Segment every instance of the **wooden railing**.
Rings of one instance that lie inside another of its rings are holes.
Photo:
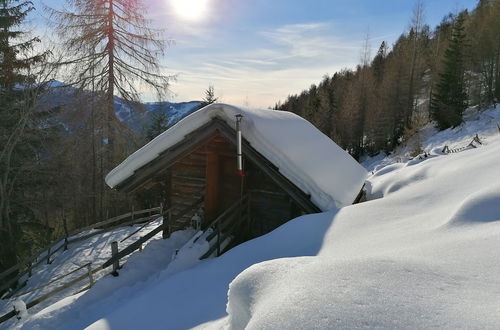
[[[8,269],[0,273],[0,293],[6,290],[14,287],[18,289],[23,287],[27,280],[22,283],[17,282],[25,276],[31,277],[32,269],[44,262],[50,264],[56,253],[62,250],[66,250],[69,245],[89,238],[99,234],[113,230],[119,227],[130,225],[143,222],[148,222],[160,216],[162,206],[137,211],[133,211],[75,230],[69,233],[65,229],[65,237],[57,240],[46,248],[33,256],[27,258]],[[15,293],[15,289],[5,292],[2,298],[8,297]],[[92,232],[82,235],[82,233],[92,229],[98,229]],[[122,220],[130,219],[127,221]],[[14,276],[12,275],[18,273]]]
[[[88,263],[60,276],[53,279],[49,282],[43,285],[30,290],[19,294],[10,298],[19,298],[30,293],[36,292],[48,287],[53,284],[61,281],[71,275],[85,268],[86,268],[86,272],[83,274],[65,283],[27,303],[26,304],[26,308],[28,309],[55,295],[60,292],[75,285],[76,284],[88,278],[89,282],[88,286],[87,286],[80,290],[80,292],[89,288],[93,286],[94,282],[93,274],[98,271],[103,269],[102,267],[98,267],[95,269],[91,269],[91,263]],[[4,322],[13,317],[20,312],[14,309],[13,310],[5,314],[0,317],[0,323]]]
[[[115,248],[112,248],[112,257],[103,264],[102,267],[106,268],[113,265],[113,269],[111,273],[115,276],[118,276],[118,271],[121,267],[120,268],[119,262],[123,257],[127,256],[136,250],[141,249],[143,243],[144,243],[153,237],[157,234],[163,231],[168,230],[174,220],[172,218],[172,214],[171,209],[166,209],[168,210],[163,211],[162,215],[164,219],[163,223],[148,233],[126,247],[120,251],[118,248],[118,242],[114,242],[112,243]],[[199,200],[183,209],[175,215],[176,219],[180,219],[187,214],[198,209],[201,205],[203,200],[201,197]],[[128,238],[127,236],[122,242]]]
[[[220,256],[229,246],[230,242],[224,248],[222,245],[227,239],[232,240],[231,236],[235,228],[249,218],[250,195],[245,195],[221,214],[207,227],[206,231],[211,229],[213,231],[208,235],[206,236],[206,240],[210,243],[210,247],[207,252],[200,257],[200,259],[205,259],[211,256],[215,252],[216,256]]]
[[[477,133],[476,135],[468,145],[462,147],[451,149],[446,144],[444,148],[443,146],[442,152],[446,154],[453,153],[461,152],[462,151],[473,148],[477,148],[477,145],[475,144],[481,145],[483,144],[481,140],[478,135]]]
[[[11,297],[12,298],[18,298],[30,293],[36,292],[55,284],[82,269],[87,268],[85,273],[63,284],[31,301],[26,304],[26,308],[28,309],[64,290],[88,278],[89,282],[88,286],[84,287],[80,292],[89,288],[94,284],[94,279],[93,274],[112,266],[111,274],[117,277],[120,267],[120,260],[129,255],[136,250],[141,249],[143,244],[162,231],[168,231],[173,221],[180,219],[191,212],[198,209],[202,204],[202,197],[193,204],[183,209],[175,215],[175,220],[172,215],[172,209],[163,210],[162,207],[127,213],[127,216],[123,215],[109,219],[81,229],[78,233],[91,229],[108,225],[109,227],[85,235],[58,241],[56,244],[61,244],[56,250],[47,249],[47,256],[43,258],[39,262],[48,258],[67,244],[82,240],[82,237],[88,238],[103,232],[111,230],[117,227],[145,221],[151,222],[151,217],[163,216],[163,223],[124,248],[119,250],[117,241],[111,243],[112,256],[107,261],[93,269],[91,263],[86,264],[58,277],[43,285]],[[223,217],[218,217],[218,221],[214,221],[211,225],[216,225],[225,228],[225,221],[220,221],[227,218],[237,208],[234,206],[227,211]],[[13,310],[0,317],[0,323],[1,323],[17,315],[20,311]],[[122,243],[145,228],[147,223],[120,241]],[[157,214],[134,219],[134,215],[142,214],[158,211],[160,212]],[[133,220],[121,222],[119,226],[116,222],[125,219],[131,216]]]
[[[89,285],[81,290],[82,291],[92,287],[94,280],[93,274],[112,266],[111,274],[118,277],[119,262],[123,258],[135,251],[142,248],[142,244],[149,240],[162,231],[169,229],[172,219],[172,214],[171,209],[164,210],[160,207],[140,211],[132,212],[97,223],[93,225],[82,228],[79,232],[108,225],[112,226],[83,236],[79,236],[72,239],[65,240],[70,243],[90,237],[106,231],[109,231],[119,226],[123,226],[146,221],[150,222],[153,217],[163,216],[163,220],[162,224],[158,226],[134,242],[130,244],[120,251],[118,248],[118,242],[112,242],[111,246],[112,254],[111,258],[101,265],[93,269],[90,263],[82,266],[54,279],[43,285],[12,297],[20,297],[29,293],[35,292],[47,287],[73,274],[83,268],[88,268],[86,273],[54,289],[27,303],[26,308],[28,309],[64,290],[88,278],[89,280]],[[202,198],[193,204],[181,210],[175,217],[179,219],[190,212],[197,209],[201,206]],[[20,312],[15,309],[0,317],[0,324],[16,315]],[[147,223],[120,241],[122,242],[128,239],[132,236],[145,228]],[[151,215],[134,219],[134,215],[143,214],[158,211],[158,214]],[[133,220],[124,222],[117,226],[116,222],[127,218],[132,216]],[[64,246],[64,241],[61,246]]]

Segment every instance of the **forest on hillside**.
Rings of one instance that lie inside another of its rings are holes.
[[[330,76],[325,76],[319,84],[312,86],[298,95],[291,95],[282,103],[277,103],[273,108],[293,112],[307,119],[356,158],[366,154],[373,155],[381,151],[390,152],[432,118],[440,129],[458,126],[462,121],[462,113],[469,106],[488,107],[500,101],[500,0],[480,0],[474,10],[447,15],[438,26],[433,29],[424,23],[425,11],[422,1],[416,3],[407,32],[403,33],[391,47],[384,40],[371,60],[368,39],[362,51],[360,64],[354,69],[345,69]],[[419,145],[414,145],[415,155],[421,151]]]

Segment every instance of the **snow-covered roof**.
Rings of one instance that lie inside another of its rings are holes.
[[[249,144],[278,168],[279,172],[305,193],[310,195],[313,203],[323,210],[341,207],[352,204],[363,185],[367,174],[364,168],[360,165],[347,153],[305,119],[289,112],[270,110],[244,109],[224,104],[212,104],[201,109],[186,117],[127,158],[106,176],[106,183],[113,188],[133,175],[136,170],[157,158],[159,154],[183,140],[186,135],[194,131],[216,118],[221,119],[231,126],[235,127],[235,115],[243,114],[242,129],[242,135]]]

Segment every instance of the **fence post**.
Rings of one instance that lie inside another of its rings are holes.
[[[31,277],[32,275],[32,263],[30,260],[28,267],[28,277]]]
[[[169,237],[170,235],[171,217],[171,209],[168,209],[165,216],[164,214],[163,217],[163,227],[162,238],[165,239]]]
[[[66,216],[64,210],[63,211],[63,225],[65,233],[64,243],[64,247],[63,251],[66,251],[68,248],[68,234],[67,221]]]
[[[87,268],[89,280],[89,288],[91,288],[93,286],[94,282],[92,272],[91,265],[92,265],[90,262],[88,265],[87,263]]]
[[[46,263],[49,264],[51,264],[50,258],[51,254],[51,246],[48,247],[47,255],[47,259]]]
[[[217,257],[220,256],[220,242],[221,244],[220,239],[220,224],[221,223],[217,222],[217,228],[216,226],[217,234]]]
[[[119,260],[118,258],[113,261],[113,269],[111,274],[116,277],[117,276],[119,275],[117,270],[119,269]],[[116,241],[111,242],[112,257],[116,257],[118,253],[118,242]]]
[[[142,251],[143,249],[142,243],[140,244],[138,249],[140,250],[138,251]],[[142,236],[140,236],[139,240],[143,239],[142,238]]]

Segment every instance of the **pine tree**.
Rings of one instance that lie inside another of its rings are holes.
[[[167,130],[169,126],[168,123],[168,118],[165,112],[160,112],[158,113],[153,113],[152,118],[150,125],[146,128],[146,133],[145,131],[146,138],[150,141],[160,134]]]
[[[384,73],[386,57],[387,55],[387,46],[385,41],[382,41],[376,56],[374,58],[371,65],[372,65],[373,70],[375,79],[379,82],[382,81]]]
[[[440,75],[440,79],[435,89],[435,93],[432,97],[431,108],[431,114],[440,129],[444,129],[457,126],[461,124],[463,120],[462,116],[467,104],[467,98],[464,75],[465,69],[465,47],[466,37],[464,27],[466,12],[462,12],[456,19],[454,23],[451,39],[444,55],[443,71]]]
[[[21,235],[21,221],[26,222],[32,220],[32,215],[26,204],[26,191],[32,184],[29,174],[36,160],[37,142],[34,122],[36,118],[33,104],[39,87],[31,89],[35,79],[30,73],[30,69],[44,59],[45,55],[29,55],[38,39],[34,38],[28,38],[24,31],[19,30],[27,16],[34,8],[30,1],[0,0],[0,7],[0,154],[0,240],[2,244],[0,255],[0,270],[15,264],[19,253],[18,248]]]
[[[215,90],[213,85],[209,85],[209,86],[205,92],[205,96],[203,100],[202,105],[204,106],[217,102],[218,98],[215,95]]]

